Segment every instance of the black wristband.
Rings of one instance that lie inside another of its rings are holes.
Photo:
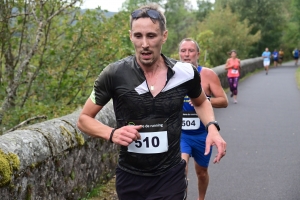
[[[208,132],[208,127],[213,124],[214,126],[215,124],[215,126],[219,132],[220,130],[220,129],[219,125],[217,121],[212,121],[208,123],[205,127],[207,132]]]
[[[112,138],[114,133],[116,129],[117,128],[114,128],[111,133],[110,136],[109,140],[111,144],[112,142],[113,144]]]

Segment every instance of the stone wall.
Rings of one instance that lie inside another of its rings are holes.
[[[90,190],[100,183],[108,180],[115,174],[114,170],[116,166],[118,146],[101,139],[91,138],[82,133],[75,127],[79,112],[74,113],[57,119],[51,120],[8,133],[4,135],[0,136],[0,200],[40,199],[49,200],[77,199],[86,196],[86,192]],[[111,102],[109,102],[97,116],[98,120],[110,126],[115,127],[115,119]]]
[[[51,200],[78,199],[84,197],[86,193],[99,184],[108,180],[114,175],[117,159],[118,146],[101,139],[91,138],[80,132],[76,127],[79,111],[66,116],[30,126],[0,136],[0,200],[38,199]],[[103,123],[113,127],[115,126],[115,118],[111,101],[99,113],[96,118]],[[242,61],[241,78],[247,74],[263,67],[261,58],[255,58]],[[223,65],[214,68],[214,70],[219,76],[223,87],[228,87],[226,72]]]

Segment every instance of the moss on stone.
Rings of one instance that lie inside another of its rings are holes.
[[[25,199],[27,200],[31,200],[32,198],[32,185],[29,184],[27,187],[26,195]]]
[[[9,184],[9,190],[11,193],[14,192],[15,188],[16,188],[15,185],[11,184]]]
[[[85,140],[83,136],[81,135],[83,134],[78,133],[77,129],[75,128],[73,124],[65,120],[61,120],[64,122],[73,127],[75,131],[75,138],[78,144],[78,145],[83,146],[85,142]],[[71,134],[67,129],[66,132],[67,130],[70,135],[71,135]]]
[[[73,169],[70,175],[70,177],[73,181],[75,178],[75,173]]]
[[[81,135],[83,134],[81,134],[76,131],[75,137],[77,141],[77,143],[81,146],[83,146],[85,142],[84,137]]]
[[[11,181],[11,177],[13,173],[14,170],[18,170],[20,166],[20,162],[18,156],[15,154],[11,153],[5,154],[0,148],[0,187],[1,187],[7,184]]]
[[[103,153],[101,157],[101,160],[104,161],[109,157],[109,154],[107,153]]]
[[[51,179],[48,179],[46,183],[46,186],[49,187],[53,184],[52,183]]]
[[[61,131],[62,136],[63,135],[66,135],[68,138],[67,145],[71,145],[69,146],[73,147],[72,135],[70,131],[63,126],[59,126]]]
[[[10,182],[10,178],[12,173],[10,169],[10,166],[8,161],[0,155],[0,187],[1,187],[9,182]]]
[[[70,141],[69,141],[71,145],[71,147],[73,147],[72,134],[68,129],[63,126],[60,126],[61,132],[63,135],[67,135]],[[76,128],[75,130],[75,138],[78,144],[78,145],[83,146],[85,142],[84,138],[81,134],[76,131]]]
[[[33,162],[30,166],[31,169],[34,169],[36,166]]]

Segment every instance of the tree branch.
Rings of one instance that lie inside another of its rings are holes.
[[[23,126],[28,125],[31,121],[41,119],[47,119],[47,116],[43,115],[42,116],[38,116],[32,117],[24,121],[12,128],[5,132],[5,134],[9,132],[11,132]]]

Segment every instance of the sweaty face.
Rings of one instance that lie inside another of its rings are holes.
[[[140,18],[138,19],[133,21],[132,26],[132,28],[130,32],[130,38],[135,48],[135,53],[139,64],[144,66],[147,67],[151,67],[160,57],[162,46],[165,41],[166,41],[167,37],[167,31],[162,32],[160,29],[158,20],[155,24],[150,18]]]
[[[183,62],[187,62],[193,64],[194,66],[198,66],[197,65],[200,53],[197,51],[196,44],[192,41],[185,41],[180,45],[179,52],[180,60]]]

